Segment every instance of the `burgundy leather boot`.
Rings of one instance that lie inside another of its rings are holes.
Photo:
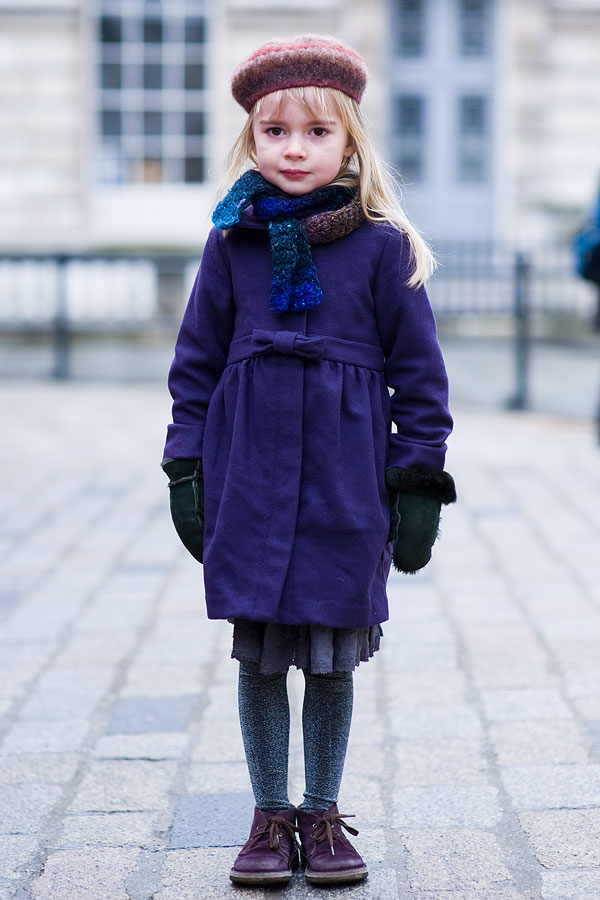
[[[368,870],[363,860],[342,831],[344,829],[356,836],[359,831],[342,821],[349,816],[339,814],[337,805],[333,804],[326,810],[311,811],[298,808],[296,812],[301,844],[301,851],[305,869],[305,877],[308,882],[318,884],[327,884],[344,883],[362,880],[367,876]]]
[[[299,863],[298,847],[295,835],[298,830],[295,826],[296,808],[292,807],[288,809],[265,811],[255,808],[254,817],[249,838],[238,855],[230,872],[231,881],[238,884],[259,885],[280,885],[288,883]]]

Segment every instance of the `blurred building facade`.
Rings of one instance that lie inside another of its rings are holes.
[[[329,33],[355,46],[368,59],[371,75],[363,105],[376,145],[403,176],[405,204],[416,225],[434,242],[459,238],[533,242],[568,236],[578,216],[593,201],[600,167],[600,0],[196,0],[0,0],[0,249],[167,248],[196,250],[204,241],[226,153],[245,117],[229,94],[229,77],[235,65],[261,42],[272,37],[304,32]]]

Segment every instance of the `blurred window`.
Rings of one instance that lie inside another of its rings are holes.
[[[101,80],[102,88],[108,90],[121,88],[121,67],[120,63],[102,63]]]
[[[490,29],[489,22],[490,13],[489,0],[459,0],[459,41],[460,55],[468,57],[480,57],[485,55],[488,51],[489,33]]]
[[[160,90],[162,87],[162,66],[157,64],[145,64],[143,72],[143,86],[145,90]]]
[[[471,94],[458,97],[458,181],[469,183],[480,183],[486,180],[488,174],[487,157],[489,144],[488,105],[488,98],[482,95]]]
[[[396,15],[397,27],[397,52],[404,57],[420,57],[425,53],[426,37],[425,0],[398,0]]]
[[[205,130],[204,117],[204,112],[186,112],[185,117],[185,131],[186,135],[196,137],[203,134]]]
[[[195,64],[186,64],[185,69],[185,90],[201,90],[204,86],[204,66]]]
[[[159,111],[146,111],[144,114],[144,133],[147,135],[162,135],[162,113]]]
[[[419,183],[425,178],[425,160],[426,118],[425,98],[421,95],[413,93],[401,94],[394,98],[394,126],[395,162],[402,178],[408,183]]]
[[[105,43],[121,43],[121,18],[117,16],[102,16],[100,20],[100,32],[101,40]]]
[[[98,178],[106,182],[200,182],[206,178],[205,146],[207,97],[205,67],[207,31],[207,2],[202,0],[98,0],[97,38],[98,44]]]
[[[203,44],[205,41],[205,22],[204,18],[195,17],[187,17],[185,21],[185,40],[187,44]]]
[[[144,42],[150,44],[161,43],[163,38],[163,31],[162,20],[157,18],[148,18],[144,20],[144,26],[143,30]]]

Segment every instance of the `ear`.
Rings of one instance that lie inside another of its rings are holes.
[[[349,158],[356,153],[356,147],[353,141],[350,139],[344,150],[343,155],[345,158]]]

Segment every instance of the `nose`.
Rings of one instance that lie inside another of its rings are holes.
[[[306,150],[301,139],[297,137],[291,136],[286,145],[284,152],[284,157],[290,159],[302,159],[306,158]]]

